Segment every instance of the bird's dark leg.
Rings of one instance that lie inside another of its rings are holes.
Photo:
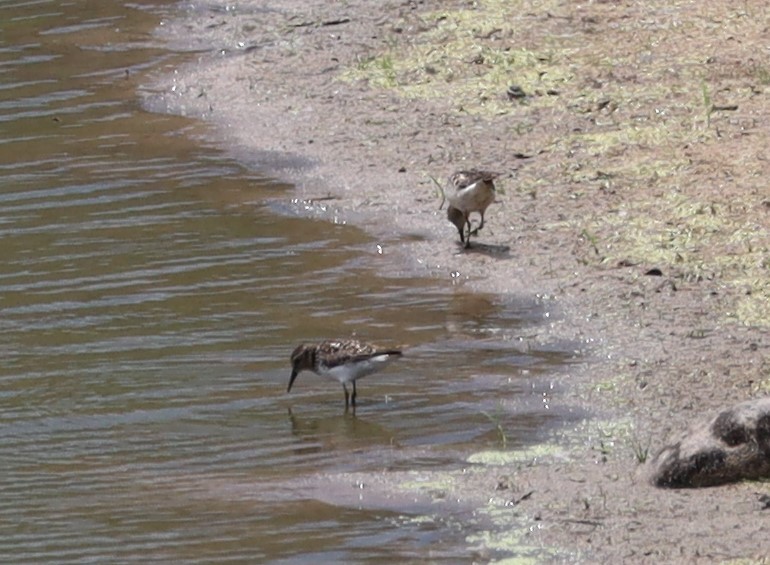
[[[353,390],[351,400],[351,404],[354,408],[356,404],[356,398],[357,394],[356,387],[356,383],[357,382],[353,381]]]
[[[464,224],[461,224],[458,228],[459,236],[460,234],[461,243],[465,244],[464,228]]]
[[[464,244],[465,242],[464,248],[467,248],[466,249],[470,247],[470,238],[472,233],[471,229],[471,225],[469,217],[466,218],[466,223],[468,231],[466,238]]]
[[[345,396],[345,407],[347,411],[347,409],[349,405],[349,393],[347,388],[345,384],[343,382],[343,388]]]
[[[473,235],[477,235],[479,230],[483,229],[484,223],[484,214],[485,213],[481,212],[481,221],[479,225],[470,233]]]

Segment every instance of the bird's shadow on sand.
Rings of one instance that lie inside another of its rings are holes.
[[[462,244],[458,244],[460,248],[456,255],[467,254],[479,254],[488,256],[497,259],[511,259],[510,246],[506,245],[495,245],[475,242],[466,248]]]

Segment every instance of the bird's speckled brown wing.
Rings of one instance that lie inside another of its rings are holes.
[[[373,344],[357,341],[359,340],[328,340],[318,344],[318,355],[320,360],[328,367],[332,367],[354,361],[363,360],[379,355],[397,355],[402,354],[400,350],[379,347]]]
[[[492,181],[500,175],[495,172],[472,169],[465,171],[456,171],[450,178],[450,183],[455,190],[460,190],[473,184],[479,181],[489,182]]]

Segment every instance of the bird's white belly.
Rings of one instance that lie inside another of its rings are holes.
[[[390,355],[380,355],[368,359],[328,368],[320,372],[321,376],[334,380],[344,384],[351,382],[380,370],[392,360]]]
[[[464,212],[479,211],[484,210],[491,204],[494,199],[494,192],[478,182],[459,190],[449,198],[449,203],[454,207]]]

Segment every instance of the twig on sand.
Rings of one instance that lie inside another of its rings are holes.
[[[433,182],[436,186],[438,190],[437,191],[441,196],[441,203],[439,207],[439,210],[441,210],[446,200],[446,197],[443,186],[437,181],[435,177],[431,176],[429,176],[429,177]]]

